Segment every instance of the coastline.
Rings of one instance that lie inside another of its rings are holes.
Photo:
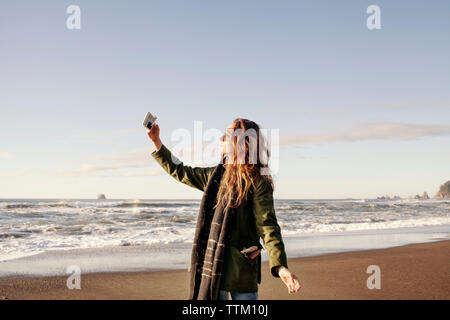
[[[187,270],[189,265],[192,243],[182,242],[184,243],[174,243],[151,245],[125,246],[114,246],[95,248],[82,248],[51,250],[12,259],[0,260],[0,279],[7,277],[33,277],[66,276],[68,267],[74,265],[79,267],[82,274],[121,272],[146,272],[166,270]],[[450,225],[437,226],[376,230],[351,231],[347,232],[307,233],[300,236],[289,236],[283,237],[288,259],[325,255],[324,254],[388,248],[417,243],[425,243],[440,240],[450,240]],[[262,261],[268,261],[267,250],[262,250]]]
[[[289,269],[298,276],[303,287],[299,293],[289,295],[283,283],[279,279],[271,277],[267,261],[262,263],[262,282],[259,288],[259,299],[264,300],[349,299],[450,299],[450,240],[438,241],[380,249],[345,252],[298,258],[289,258],[288,263]],[[121,299],[184,300],[188,294],[188,273],[186,269],[175,270],[136,272],[109,272],[85,274],[81,278],[81,290],[69,290],[66,286],[67,276],[35,277],[8,277],[0,278],[0,299]],[[368,289],[366,285],[367,278],[371,275],[365,272],[370,265],[378,265],[381,271],[381,289]]]

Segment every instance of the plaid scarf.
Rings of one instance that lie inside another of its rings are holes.
[[[224,259],[225,249],[229,235],[227,231],[229,218],[232,210],[223,210],[222,205],[214,209],[215,204],[220,182],[224,171],[223,165],[219,164],[212,173],[205,190],[201,203],[198,216],[195,235],[192,248],[190,268],[190,289],[189,300],[218,300],[220,283]]]

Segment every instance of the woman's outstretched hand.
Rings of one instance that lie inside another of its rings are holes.
[[[292,273],[285,267],[281,266],[278,270],[278,274],[280,278],[285,284],[289,290],[289,294],[298,292],[301,288],[301,286],[298,279],[296,275]]]
[[[147,133],[149,137],[153,142],[155,146],[156,150],[158,150],[161,148],[162,144],[162,143],[159,136],[160,132],[160,130],[158,124],[153,124],[153,125],[151,129],[147,129]],[[155,119],[157,118],[156,116]]]

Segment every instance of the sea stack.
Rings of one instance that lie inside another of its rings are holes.
[[[101,200],[102,199],[106,199],[106,196],[103,194],[98,194],[97,197],[97,199]]]
[[[397,195],[392,196],[392,197],[388,195],[384,195],[386,196],[377,197],[376,200],[397,200],[401,199],[401,197]]]
[[[417,195],[413,198],[420,200],[428,200],[430,198],[427,192],[425,192],[421,195],[423,196]]]
[[[439,191],[435,196],[434,198],[448,198],[446,199],[450,198],[450,180],[440,186],[440,190]]]

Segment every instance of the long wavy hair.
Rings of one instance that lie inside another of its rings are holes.
[[[258,125],[254,122],[247,119],[237,118],[230,127],[226,129],[226,133],[222,138],[223,143],[227,143],[226,153],[222,154],[224,161],[224,171],[218,192],[216,206],[222,205],[224,209],[235,208],[241,204],[243,199],[246,199],[250,188],[255,186],[255,180],[260,176],[269,181],[273,188],[273,181],[269,171],[268,163],[270,155],[265,139]]]

